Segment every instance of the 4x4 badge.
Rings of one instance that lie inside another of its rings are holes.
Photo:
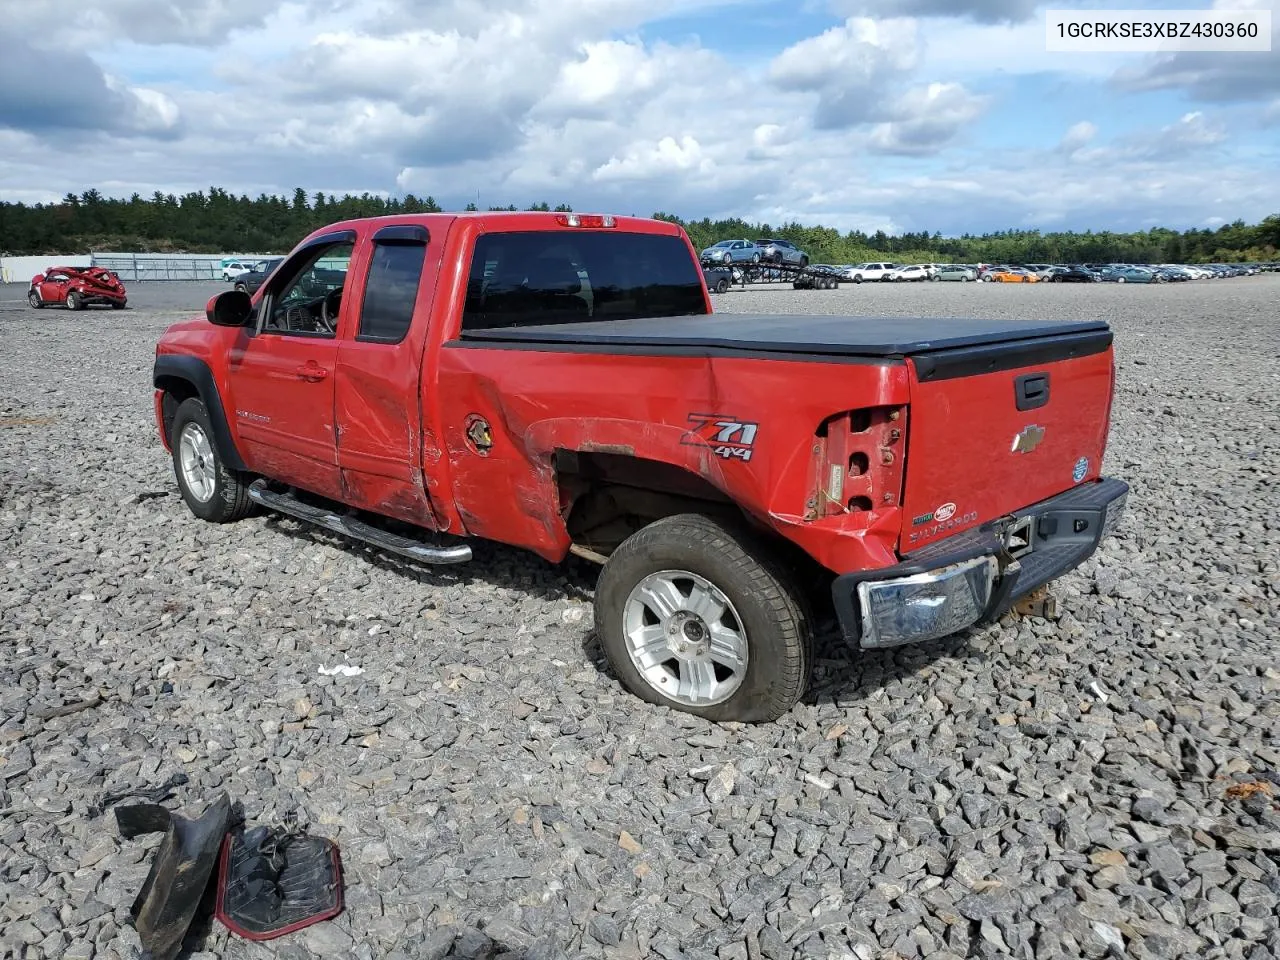
[[[1029,425],[1015,436],[1011,448],[1012,453],[1031,453],[1042,441],[1046,432],[1044,428],[1037,425]]]

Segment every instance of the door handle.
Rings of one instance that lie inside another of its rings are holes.
[[[305,380],[311,382],[317,382],[322,380],[328,376],[328,370],[313,361],[308,361],[307,363],[300,366],[296,369],[296,374],[299,379]]]

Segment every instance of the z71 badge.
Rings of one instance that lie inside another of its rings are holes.
[[[744,421],[734,416],[707,414],[690,414],[687,418],[692,427],[681,439],[681,445],[710,446],[714,454],[725,459],[739,459],[745,462],[751,460],[758,427],[756,422]]]

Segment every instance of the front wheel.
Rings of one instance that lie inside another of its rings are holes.
[[[683,514],[656,521],[631,536],[613,552],[600,574],[595,597],[596,627],[609,662],[625,687],[641,699],[716,721],[769,722],[783,715],[802,697],[809,680],[814,640],[806,610],[789,578],[767,558],[766,549],[703,515]]]
[[[111,305],[113,309],[122,310],[126,308],[126,301],[112,301]]]
[[[809,263],[809,258],[806,256],[801,256],[799,262],[800,266],[803,268],[807,267]]]
[[[728,279],[722,277],[717,282],[715,286],[715,293],[722,294],[728,291],[730,285]]]
[[[248,485],[240,475],[225,465],[213,440],[214,433],[208,413],[202,401],[192,397],[181,403],[174,416],[170,436],[176,478],[184,500],[194,515],[209,522],[226,523],[241,519],[253,508],[248,495]]]
[[[758,252],[752,255],[751,262],[754,264],[759,264],[761,261],[761,256]]]
[[[863,278],[861,274],[857,274],[853,277],[853,281],[857,284],[861,284],[863,282]]]
[[[37,291],[33,290],[28,293],[28,302],[31,307],[37,309],[43,309],[44,303]]]
[[[66,296],[66,305],[69,310],[76,311],[81,309],[83,305],[79,295],[74,291],[69,291]]]
[[[237,292],[249,293],[245,284],[237,284],[233,287]]]

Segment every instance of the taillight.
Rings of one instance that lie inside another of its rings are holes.
[[[616,225],[614,215],[594,215],[570,213],[555,216],[557,223],[562,226],[575,227],[612,227]]]
[[[861,513],[899,505],[903,488],[907,406],[865,408],[841,413],[824,421],[815,432],[810,474],[810,495],[804,517],[811,520],[840,514]]]

